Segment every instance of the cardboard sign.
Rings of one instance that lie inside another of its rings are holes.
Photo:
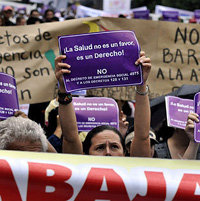
[[[15,78],[7,74],[1,73],[0,74],[0,119],[3,120],[9,117],[14,115],[15,111],[19,110],[19,106],[17,93],[16,84]]]
[[[118,129],[119,129],[119,111],[118,106],[114,99],[108,98],[75,98],[74,96],[73,101],[74,109],[76,114],[78,129],[80,131],[89,131],[97,126],[106,125],[112,126]]]
[[[200,117],[200,93],[196,93],[198,94],[195,94],[194,101],[194,112],[198,114]],[[200,123],[196,123],[195,121],[194,136],[194,138],[196,142],[200,142]]]
[[[133,31],[112,31],[108,32],[103,32],[97,33],[85,34],[66,36],[59,36],[59,46],[61,54],[66,54],[67,58],[62,61],[71,65],[71,74],[64,74],[64,82],[66,90],[69,92],[82,89],[86,89],[106,87],[135,85],[139,85],[143,83],[141,67],[135,65],[135,61],[139,58],[140,48],[136,37]]]
[[[177,11],[164,11],[162,12],[163,16],[163,20],[165,21],[169,21],[178,22],[179,20],[179,12]]]
[[[187,122],[188,114],[192,112],[194,112],[194,107],[193,100],[188,99],[184,99],[172,96],[169,96],[165,97],[166,108],[167,118],[167,122],[168,126],[182,129],[186,129],[185,128]]]
[[[198,24],[174,23],[163,21],[140,20],[134,19],[95,17],[97,18],[84,18],[59,22],[45,23],[33,25],[0,27],[1,48],[0,53],[0,71],[12,75],[16,80],[17,84],[18,96],[20,104],[45,102],[54,99],[57,91],[57,83],[54,72],[55,68],[54,61],[55,57],[59,55],[57,35],[64,35],[79,34],[111,30],[134,30],[141,48],[151,60],[152,66],[151,72],[148,81],[150,89],[150,98],[154,98],[171,92],[184,84],[196,85],[200,82],[199,65],[200,61],[198,53],[200,48],[200,27]],[[109,97],[119,100],[134,100],[135,96],[134,86],[125,87],[103,88],[91,89],[87,91],[88,95]],[[191,12],[193,17],[195,12]]]

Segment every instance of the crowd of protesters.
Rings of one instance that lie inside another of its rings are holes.
[[[193,129],[194,131],[194,122],[199,122],[197,114],[189,114],[188,121],[185,130],[177,129],[171,129],[167,135],[170,136],[164,143],[160,143],[156,136],[157,132],[162,132],[163,124],[155,131],[150,128],[150,110],[148,94],[148,88],[146,84],[151,67],[151,62],[149,58],[145,56],[145,52],[141,52],[139,59],[137,60],[137,64],[141,64],[143,69],[143,74],[144,84],[136,87],[136,102],[134,108],[134,118],[130,116],[129,126],[127,123],[128,117],[123,113],[131,113],[131,108],[127,108],[122,111],[123,115],[120,115],[120,131],[109,126],[103,126],[94,128],[88,133],[78,132],[77,124],[74,110],[71,101],[72,97],[66,99],[66,94],[62,78],[62,73],[70,73],[68,64],[62,63],[64,56],[60,56],[55,59],[55,74],[60,86],[57,99],[51,102],[49,106],[45,105],[46,113],[43,119],[44,126],[40,121],[41,126],[29,119],[21,113],[17,113],[15,117],[11,117],[4,121],[0,122],[0,149],[13,150],[38,151],[80,154],[107,156],[128,156],[147,157],[181,159],[199,159],[198,151],[199,147],[199,143],[194,142]],[[27,14],[24,10],[15,11],[11,6],[6,6],[2,9],[0,17],[0,26],[10,26],[27,25],[41,23],[46,23],[66,20],[75,18],[75,6],[69,5],[69,10],[57,13],[52,9],[46,9],[43,14],[36,9]],[[118,17],[126,17],[122,15]],[[42,129],[45,128],[46,133]],[[166,124],[164,129],[166,129]]]
[[[27,13],[26,9],[20,9],[16,10],[12,7],[10,6],[6,6],[2,7],[2,9],[0,13],[0,26],[10,26],[23,25],[27,25],[41,23],[54,22],[58,21],[62,21],[72,19],[76,18],[75,17],[76,12],[75,8],[76,8],[74,4],[68,4],[68,9],[64,9],[58,12],[56,12],[54,8],[50,8],[46,9],[43,11],[40,9],[34,9],[29,12],[31,13]]]
[[[10,6],[3,6],[0,12],[0,26],[8,26],[23,25],[27,25],[41,23],[52,22],[68,20],[77,18],[77,8],[77,4],[73,3],[68,3],[68,7],[65,9],[56,10],[55,8],[49,6],[47,9],[43,8],[32,9],[28,14],[25,8],[20,8],[17,9]],[[123,14],[119,14],[114,17],[125,18],[149,19],[149,20],[153,18],[150,15],[149,10],[145,10],[143,11],[134,11],[131,13]],[[192,23],[198,23],[199,21],[194,16],[189,18],[189,22]],[[143,18],[144,16],[140,17],[140,12],[147,12],[146,14],[142,14],[146,16],[147,17]],[[158,16],[156,20],[164,20],[162,16]],[[178,17],[178,22],[183,22],[183,18]],[[174,21],[172,20],[168,19],[170,20],[168,21]]]

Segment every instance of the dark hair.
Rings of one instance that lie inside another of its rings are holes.
[[[50,19],[48,19],[44,22],[55,22],[59,21],[59,18],[55,16]]]
[[[57,119],[58,111],[58,107],[54,108],[56,109],[52,109],[49,113],[48,120],[48,125],[46,129],[46,136],[48,137],[52,135],[55,131],[57,127]]]
[[[121,18],[126,18],[126,16],[122,14],[119,14],[118,17]]]
[[[45,11],[44,16],[45,20],[48,12],[52,12],[54,15],[55,13],[53,9],[48,9],[46,10]]]
[[[40,12],[36,9],[32,9],[34,10],[31,10],[30,15],[34,14],[32,13],[34,12],[38,12],[38,13]]]
[[[22,19],[26,19],[24,17],[18,16],[16,19],[16,24],[21,22]]]
[[[99,133],[105,131],[103,130],[108,130],[112,131],[118,135],[120,139],[120,141],[122,145],[124,152],[125,154],[126,148],[125,150],[125,145],[124,140],[120,132],[115,128],[111,126],[105,125],[100,126],[96,127],[89,131],[83,143],[83,152],[88,155],[89,155],[89,150],[91,146],[91,141],[93,137]]]
[[[67,20],[75,19],[75,17],[73,16],[68,16],[64,19]]]
[[[155,128],[155,132],[157,137],[158,137],[158,140],[162,142],[163,141],[168,141],[166,140],[170,138],[171,136],[172,138],[173,132],[174,134],[175,128],[173,127],[168,127],[167,123],[167,119],[164,119],[160,125]]]
[[[43,23],[44,22],[40,19],[35,17],[29,17],[29,19],[27,21],[27,25],[35,24],[37,22]]]

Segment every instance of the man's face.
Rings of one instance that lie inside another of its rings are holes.
[[[12,18],[12,14],[13,14],[12,10],[7,10],[5,11],[4,12],[4,16],[9,19],[11,16]]]
[[[40,15],[38,11],[33,11],[31,16],[34,17],[39,18]]]

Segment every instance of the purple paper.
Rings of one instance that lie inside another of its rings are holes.
[[[78,128],[79,131],[89,131],[94,128],[98,126],[105,125],[109,125],[119,129],[119,111],[118,106],[114,99],[108,98],[78,98],[74,97],[73,99],[73,103],[76,115]]]
[[[141,66],[136,66],[135,61],[139,58],[140,48],[137,40],[135,35],[133,31],[112,31],[108,32],[102,32],[85,34],[65,36],[59,36],[59,46],[61,54],[66,54],[67,58],[63,61],[71,65],[71,73],[63,75],[66,89],[69,92],[82,89],[98,88],[103,87],[125,86],[132,85],[139,85],[143,83]]]
[[[3,120],[13,115],[15,111],[19,110],[19,106],[17,93],[16,84],[15,78],[7,74],[1,73],[0,74],[0,119]]]
[[[198,94],[195,94],[194,101],[194,107],[195,113],[197,113],[200,117],[200,93],[196,93]],[[194,134],[194,138],[196,142],[200,142],[200,123],[195,123]]]
[[[198,9],[194,11],[194,15],[195,19],[200,19],[200,9]]]
[[[163,20],[166,21],[171,21],[178,22],[179,20],[179,12],[177,11],[164,11],[162,12],[163,16]]]
[[[168,126],[174,127],[177,128],[185,129],[185,128],[187,122],[188,114],[194,111],[194,109],[193,100],[187,99],[183,99],[176,97],[172,96],[169,96],[165,97],[166,106],[167,120]]]
[[[150,11],[148,10],[143,10],[141,11],[135,11],[133,12],[135,20],[136,19],[144,19],[148,20],[149,19],[149,15]]]
[[[194,11],[194,18],[195,18],[197,23],[200,24],[200,9],[198,9]]]

